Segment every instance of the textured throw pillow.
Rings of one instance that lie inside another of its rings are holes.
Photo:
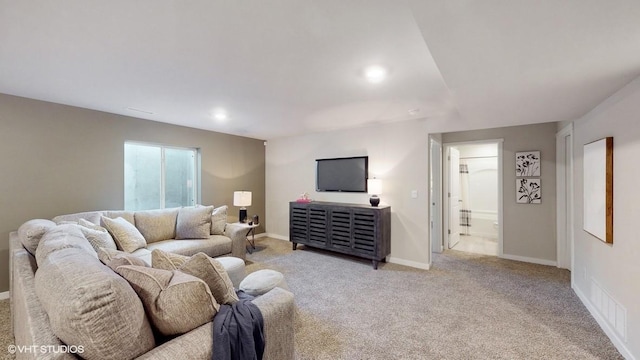
[[[211,217],[212,221],[211,228],[211,235],[224,235],[225,227],[227,222],[227,218],[228,206],[225,205],[214,209]]]
[[[39,243],[43,235],[49,230],[56,227],[56,223],[52,221],[44,219],[34,219],[26,222],[19,227],[18,230],[19,239],[26,250],[33,255],[35,254]]]
[[[167,209],[144,211],[139,211],[135,212],[135,225],[136,227],[144,237],[147,243],[170,239],[174,239],[176,234],[176,224],[178,212],[178,208],[174,209]]]
[[[138,249],[146,247],[146,242],[143,236],[135,226],[120,216],[119,218],[113,219],[103,216],[102,215],[101,220],[104,225],[115,241],[119,249],[124,251],[130,253]]]
[[[208,285],[211,292],[218,303],[223,304],[234,304],[239,300],[236,294],[231,280],[222,264],[214,259],[201,252],[194,255],[183,264],[179,269],[179,271],[192,275],[204,281]]]
[[[147,267],[147,264],[141,259],[131,254],[116,250],[112,249],[103,248],[99,248],[97,251],[98,257],[100,261],[115,271],[118,266],[127,265],[133,265]]]
[[[154,249],[151,254],[152,267],[154,268],[168,270],[176,270],[180,268],[190,257],[178,254],[168,252],[158,249]]]
[[[83,234],[92,246],[97,252],[99,248],[103,248],[118,249],[113,239],[109,233],[106,229],[98,225],[96,225],[84,219],[79,219],[78,224]]]
[[[204,239],[209,238],[211,227],[211,215],[213,211],[213,206],[200,206],[196,207],[180,208],[177,216],[176,233],[176,239]]]
[[[185,333],[212,320],[219,308],[208,287],[203,281],[195,277],[181,272],[135,266],[120,266],[115,270],[129,282],[140,298],[153,326],[157,329],[160,334],[167,336]]]
[[[247,275],[245,278],[240,284],[239,288],[247,294],[254,296],[262,295],[276,287],[280,287],[286,289],[288,289],[283,275],[277,271],[269,269],[262,269]]]

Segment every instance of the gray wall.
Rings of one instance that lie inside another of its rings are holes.
[[[8,290],[8,235],[26,221],[35,218],[50,218],[56,215],[91,210],[120,209],[124,208],[124,142],[130,140],[158,143],[168,145],[201,148],[202,204],[230,205],[230,221],[236,221],[238,209],[232,205],[233,190],[249,190],[253,192],[253,204],[248,210],[250,215],[259,214],[262,225],[266,224],[265,207],[265,152],[263,141],[150,121],[0,94],[0,262],[6,266],[0,266],[0,292]]]
[[[550,123],[470,131],[446,133],[442,134],[443,143],[465,142],[478,140],[503,139],[503,250],[505,257],[514,257],[527,258],[550,264],[556,262],[556,173],[555,169],[556,147],[555,134],[557,130],[557,123]],[[516,204],[515,152],[540,149],[542,162],[541,174],[542,204]]]

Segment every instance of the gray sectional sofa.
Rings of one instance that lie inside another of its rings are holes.
[[[245,234],[242,229],[226,223],[226,210],[200,207],[133,212],[121,211],[98,211],[59,216],[51,220],[31,220],[10,234],[10,288],[12,324],[16,344],[28,350],[17,352],[17,359],[70,359],[80,357],[90,359],[211,359],[212,347],[212,321],[196,327],[184,333],[168,336],[159,335],[141,298],[125,279],[98,259],[98,253],[113,245],[103,241],[100,224],[108,228],[117,219],[118,226],[136,233],[131,242],[116,242],[114,252],[126,249],[127,256],[134,256],[151,265],[151,251],[157,249],[188,256],[203,252],[212,257],[223,256],[245,257]],[[261,311],[264,319],[265,359],[294,359],[293,335],[294,299],[289,291],[277,287],[252,301]],[[192,304],[177,312],[187,318],[199,311]],[[108,230],[112,238],[120,237],[117,227]],[[204,210],[209,212],[209,221],[202,215]],[[187,238],[195,234],[201,238]]]

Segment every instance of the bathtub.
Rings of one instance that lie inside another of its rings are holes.
[[[497,212],[489,211],[476,210],[472,210],[472,215],[471,226],[469,229],[470,235],[488,238],[497,239],[498,237],[498,216]]]

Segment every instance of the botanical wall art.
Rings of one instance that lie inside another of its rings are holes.
[[[539,178],[534,179],[516,179],[516,197],[517,203],[536,204],[541,204],[541,182]]]
[[[516,152],[516,177],[523,177],[540,176],[541,165],[540,156],[540,151],[530,151],[526,152]]]
[[[584,181],[583,196],[583,226],[584,230],[606,243],[613,243],[613,137],[607,137],[584,145],[584,158],[583,177]]]

